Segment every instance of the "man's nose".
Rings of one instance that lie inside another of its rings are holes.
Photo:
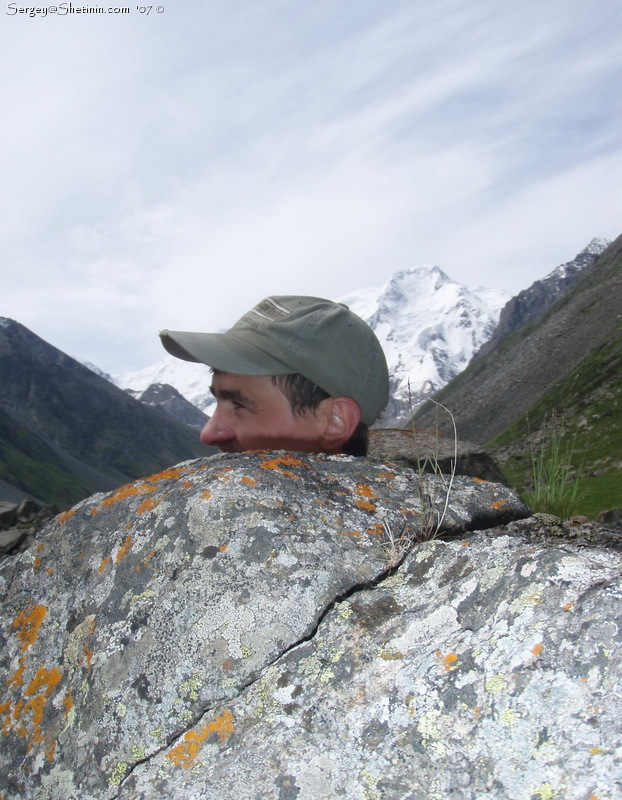
[[[218,446],[218,444],[233,439],[235,435],[232,429],[225,424],[217,409],[214,414],[201,430],[200,437],[201,442],[207,445],[213,445]]]

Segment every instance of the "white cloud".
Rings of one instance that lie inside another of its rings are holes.
[[[161,357],[156,332],[161,327],[217,329],[228,325],[264,294],[294,292],[336,296],[385,281],[392,272],[417,263],[437,263],[456,280],[519,290],[580,250],[594,234],[613,238],[620,233],[622,164],[619,31],[622,20],[619,0],[569,1],[563,8],[549,0],[501,6],[496,0],[373,3],[369,0],[301,4],[286,0],[259,0],[255,3],[194,0],[158,16],[4,17],[0,37],[4,80],[0,97],[4,110],[0,238],[7,274],[0,313],[17,319],[62,349],[112,372],[138,368]]]

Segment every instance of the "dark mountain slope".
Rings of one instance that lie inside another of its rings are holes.
[[[169,384],[153,383],[146,389],[142,391],[137,391],[126,389],[126,393],[148,406],[156,409],[171,419],[189,426],[199,431],[210,418],[180,394],[178,390]]]
[[[435,399],[450,409],[454,416],[460,437],[483,444],[493,439],[524,415],[558,383],[566,380],[574,374],[574,381],[582,381],[580,365],[600,348],[607,347],[622,337],[622,236],[620,236],[586,269],[580,281],[570,289],[541,317],[518,331],[504,337],[492,351],[472,361],[467,368],[436,395]],[[432,403],[425,403],[413,418],[419,427],[434,427],[438,413]],[[441,420],[440,426],[442,431],[451,434],[451,425]]]
[[[78,362],[47,343],[19,323],[1,318],[0,326],[0,479],[45,502],[67,505],[95,491],[106,490],[165,468],[180,461],[206,454],[206,448],[198,441],[196,433],[137,401]]]
[[[611,243],[606,240],[594,238],[574,259],[559,266],[543,279],[535,281],[532,285],[509,300],[502,310],[498,324],[491,337],[472,358],[477,359],[492,351],[505,337],[539,319],[573,286],[581,280],[586,270]]]

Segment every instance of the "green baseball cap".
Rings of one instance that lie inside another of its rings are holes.
[[[302,296],[272,296],[263,300],[245,314],[228,330],[222,333],[181,332],[164,330],[160,334],[162,344],[169,353],[181,359],[205,364],[219,371],[251,376],[291,374],[299,373],[334,397],[344,396],[354,399],[361,408],[361,420],[371,426],[389,400],[389,376],[384,352],[373,330],[345,305],[321,298]]]

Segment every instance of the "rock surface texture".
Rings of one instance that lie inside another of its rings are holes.
[[[615,798],[621,795],[620,616],[622,557],[615,537],[600,545],[598,536],[565,538],[562,529],[544,530],[510,489],[466,476],[453,481],[370,460],[278,453],[217,456],[186,463],[111,493],[94,495],[55,519],[26,551],[0,562],[0,591],[3,601],[0,676],[0,795],[7,800],[91,800],[123,798],[326,800],[339,797],[371,800]]]

